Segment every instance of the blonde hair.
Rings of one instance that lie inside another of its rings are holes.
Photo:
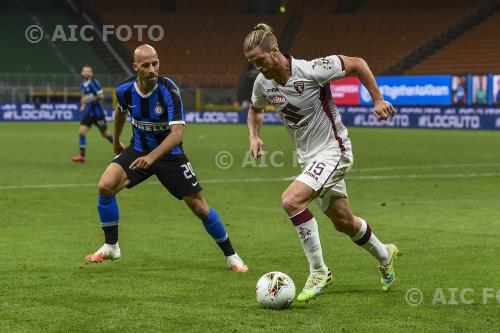
[[[277,39],[274,34],[272,28],[268,25],[264,23],[258,23],[251,32],[246,35],[244,42],[243,48],[245,53],[259,46],[263,51],[267,52],[271,51],[273,46],[277,44]]]

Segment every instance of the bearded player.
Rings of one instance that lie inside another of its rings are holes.
[[[395,245],[381,243],[365,220],[353,214],[349,205],[344,177],[353,164],[353,156],[347,130],[342,122],[331,95],[329,82],[346,76],[355,75],[368,90],[374,102],[374,114],[380,119],[385,120],[393,115],[394,110],[392,105],[383,99],[372,73],[364,60],[340,55],[334,55],[310,61],[295,59],[280,52],[277,39],[268,25],[260,23],[244,39],[244,53],[249,62],[255,65],[259,74],[254,84],[252,100],[248,115],[250,150],[254,158],[258,158],[263,152],[263,142],[258,135],[263,123],[263,109],[268,103],[274,105],[295,143],[302,172],[288,187],[282,195],[282,207],[290,218],[297,231],[310,267],[310,274],[301,293],[297,297],[297,301],[307,301],[313,298],[332,282],[332,274],[323,259],[317,223],[313,215],[307,206],[313,199],[331,220],[337,230],[349,236],[353,242],[368,251],[379,263],[383,291],[388,291],[395,279],[393,264],[399,252]]]
[[[118,233],[119,211],[115,195],[125,187],[132,188],[155,174],[163,186],[176,198],[183,201],[201,221],[207,231],[221,249],[230,268],[235,272],[247,272],[248,268],[234,250],[221,219],[215,209],[209,206],[202,193],[202,189],[182,146],[185,122],[183,105],[179,89],[172,80],[159,76],[159,60],[155,49],[148,45],[141,45],[135,50],[133,67],[137,75],[128,79],[116,88],[118,103],[114,118],[114,152],[119,155],[112,161],[104,172],[98,184],[98,209],[105,240],[104,245],[94,253],[86,256],[85,261],[98,263],[104,260],[115,260],[120,258],[121,252],[118,243]],[[125,149],[120,142],[120,136],[129,112],[130,114],[133,133],[131,144]],[[150,207],[162,207],[153,201]]]

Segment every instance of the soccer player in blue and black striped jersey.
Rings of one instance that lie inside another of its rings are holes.
[[[114,118],[114,151],[118,156],[112,161],[103,174],[99,182],[98,210],[106,243],[94,253],[86,256],[85,260],[89,262],[101,262],[106,259],[115,260],[121,256],[118,240],[118,230],[119,212],[115,195],[125,187],[130,188],[155,175],[166,189],[177,198],[184,201],[196,216],[200,218],[206,230],[219,246],[232,270],[236,272],[246,272],[248,268],[234,250],[221,220],[215,209],[210,207],[202,194],[202,189],[190,163],[184,152],[182,144],[185,121],[182,101],[179,89],[171,79],[158,76],[159,62],[155,49],[148,45],[142,45],[134,51],[134,69],[138,75],[125,81],[117,87],[118,106]],[[131,143],[126,149],[120,142],[120,136],[127,117],[130,112],[133,134]]]
[[[100,86],[98,81],[93,78],[92,68],[87,65],[82,68],[81,75],[83,80],[80,85],[81,93],[82,91],[80,112],[84,112],[79,129],[79,134],[80,154],[72,158],[73,161],[78,162],[84,162],[86,159],[85,155],[86,149],[86,136],[93,123],[99,128],[101,135],[109,141],[112,142],[113,138],[111,134],[108,134],[104,111],[99,101],[103,99],[103,91]]]

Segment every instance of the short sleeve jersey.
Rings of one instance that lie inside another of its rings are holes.
[[[134,76],[127,79],[116,88],[116,93],[119,107],[122,112],[130,111],[131,118],[131,122],[133,130],[133,136],[131,142],[135,150],[147,153],[156,148],[170,133],[170,126],[176,124],[185,124],[184,110],[179,88],[173,81],[165,77],[159,77],[157,83],[153,89],[146,94],[143,94],[138,87],[136,81],[137,77]],[[183,154],[182,143],[172,149],[169,154]]]
[[[103,92],[98,81],[94,79],[89,79],[89,80],[81,82],[80,89],[85,98],[88,98],[97,96]],[[101,106],[99,101],[95,101],[85,105],[85,111],[84,109],[85,114],[90,116],[99,118],[104,116],[103,110]]]
[[[290,62],[291,76],[284,86],[277,83],[273,80],[266,79],[263,74],[259,74],[254,84],[252,99],[252,104],[257,108],[264,108],[268,103],[274,106],[291,136],[295,141],[299,162],[304,164],[320,152],[327,150],[340,150],[344,152],[351,149],[351,145],[346,127],[342,124],[341,118],[334,103],[331,93],[329,82],[345,76],[345,67],[342,59],[336,55],[315,59],[311,61],[303,60],[297,60],[287,55]]]

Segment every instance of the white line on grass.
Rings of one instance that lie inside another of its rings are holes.
[[[361,172],[380,171],[403,170],[407,170],[430,169],[435,169],[458,168],[470,168],[491,167],[500,166],[500,163],[487,163],[483,164],[445,164],[431,165],[397,166],[382,167],[364,168],[354,169],[349,172]]]
[[[348,176],[346,180],[384,180],[407,179],[417,179],[440,178],[463,178],[486,177],[500,177],[500,173],[460,173],[456,174],[429,174],[393,175],[369,176]],[[0,186],[0,190],[23,189],[39,189],[62,188],[89,187],[97,187],[97,183],[83,183],[79,184],[73,183],[67,184],[44,184],[22,185],[6,185]],[[274,178],[258,178],[236,179],[208,179],[200,182],[202,183],[210,183],[214,184],[223,183],[247,183],[270,182],[279,182],[292,181],[296,176],[290,176],[292,177]],[[153,185],[161,184],[156,181],[150,181],[144,184]]]
[[[371,176],[354,176],[345,178],[348,180],[382,180],[405,179],[415,179],[438,178],[463,178],[486,177],[500,177],[500,173],[460,173],[456,174],[423,174],[401,175],[393,175]]]

